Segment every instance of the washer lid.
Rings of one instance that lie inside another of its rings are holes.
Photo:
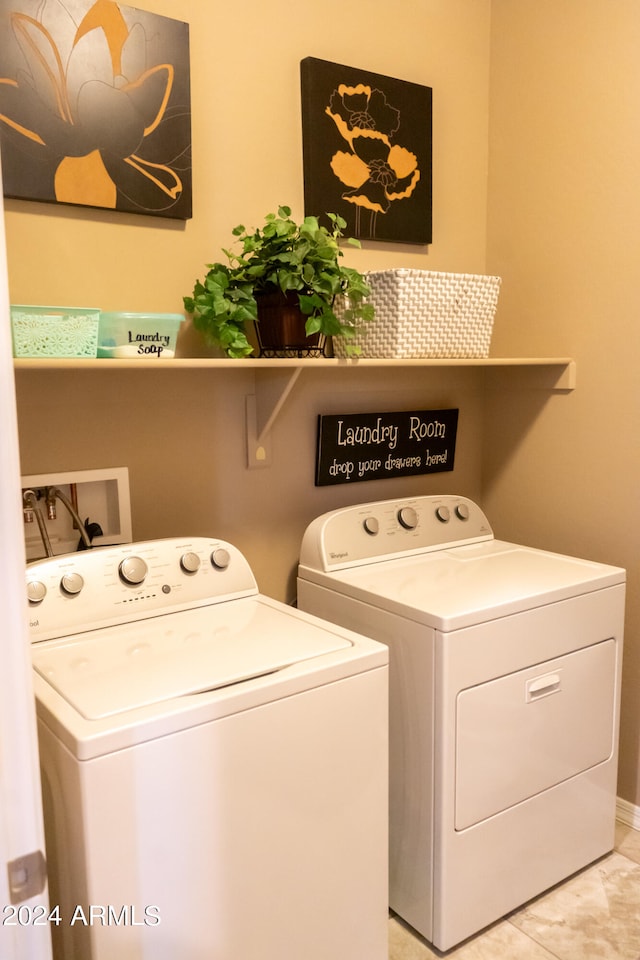
[[[352,647],[351,641],[337,633],[308,622],[284,606],[276,608],[260,602],[258,598],[246,598],[98,630],[36,645],[32,651],[34,668],[75,710],[88,720],[96,720],[178,697],[214,690],[275,672],[289,665]]]
[[[406,558],[381,562],[342,571],[330,576],[332,587],[342,584],[341,591],[379,607],[396,612],[440,630],[458,629],[626,581],[624,569],[494,540]]]

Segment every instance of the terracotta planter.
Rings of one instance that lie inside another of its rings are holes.
[[[325,338],[321,333],[307,337],[305,327],[306,318],[299,308],[297,293],[289,291],[285,294],[278,290],[271,293],[256,296],[258,319],[256,326],[256,333],[260,350],[260,357],[291,357],[324,356]]]

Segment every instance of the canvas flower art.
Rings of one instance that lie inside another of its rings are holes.
[[[342,193],[342,198],[358,207],[377,213],[386,214],[391,204],[411,196],[420,178],[417,155],[392,140],[400,125],[400,111],[388,104],[384,92],[359,83],[356,87],[339,86],[332,96],[326,111],[335,123],[341,135],[350,147],[350,151],[336,151],[331,160],[331,169],[338,179],[350,189]]]
[[[97,0],[91,5],[64,5],[56,0],[46,0],[33,11],[33,4],[20,4],[19,0],[1,0],[0,45],[3,54],[0,81],[0,135],[2,144],[4,189],[7,196],[100,207],[182,218],[191,216],[191,178],[188,25],[123,6],[111,0]]]
[[[337,209],[347,219],[349,231],[358,238],[418,243],[428,243],[431,239],[431,89],[426,87],[307,57],[301,64],[304,165],[305,208],[308,215],[327,209]]]

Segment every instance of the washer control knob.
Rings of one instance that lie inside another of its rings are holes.
[[[372,536],[378,535],[379,531],[379,520],[375,517],[371,516],[366,518],[363,522],[363,526],[366,533]]]
[[[449,522],[450,518],[450,509],[446,506],[438,506],[435,512],[437,519],[443,523]]]
[[[418,515],[414,508],[410,507],[404,507],[399,510],[397,515],[399,523],[406,529],[411,530],[415,529],[418,524]]]
[[[142,583],[147,575],[148,569],[146,562],[141,557],[131,556],[120,562],[119,569],[119,573],[122,580],[129,585],[137,585]]]
[[[459,503],[455,508],[455,513],[458,518],[463,521],[468,521],[470,513],[468,505],[465,503]]]
[[[63,575],[60,582],[60,587],[65,594],[72,596],[78,595],[84,587],[84,579],[78,572],[70,572]]]
[[[42,602],[45,597],[47,592],[45,584],[40,581],[35,580],[33,581],[29,581],[27,585],[27,594],[29,603],[34,604],[38,604]]]
[[[230,562],[231,557],[230,556],[229,551],[221,547],[214,550],[211,556],[211,563],[216,569],[223,570],[227,568]]]
[[[196,553],[189,551],[182,555],[180,559],[180,566],[185,573],[196,573],[200,566],[200,558]]]

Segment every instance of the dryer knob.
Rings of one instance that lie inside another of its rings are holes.
[[[363,522],[363,527],[367,534],[374,536],[378,534],[379,530],[379,520],[375,517],[367,517]]]
[[[231,558],[229,552],[224,548],[218,548],[211,554],[211,563],[216,569],[223,570],[228,567]]]
[[[45,584],[40,581],[30,581],[27,585],[27,594],[29,603],[35,605],[41,603],[45,597],[47,592]]]
[[[119,568],[119,573],[122,580],[126,583],[132,585],[137,585],[143,582],[147,574],[148,570],[147,564],[142,558],[134,556],[130,556],[121,561]]]
[[[182,555],[180,561],[180,565],[183,571],[187,573],[194,573],[200,568],[200,557],[195,553],[190,551]]]
[[[458,519],[465,521],[469,520],[470,513],[468,505],[465,503],[459,503],[455,508],[455,513]]]
[[[84,579],[78,572],[70,572],[62,576],[60,583],[60,587],[65,594],[72,596],[78,595],[84,587]]]
[[[418,524],[418,515],[414,508],[410,507],[403,507],[398,512],[398,520],[402,527],[409,530],[415,529]]]
[[[450,518],[450,511],[448,507],[444,506],[439,506],[435,511],[437,519],[443,523],[449,522]]]

